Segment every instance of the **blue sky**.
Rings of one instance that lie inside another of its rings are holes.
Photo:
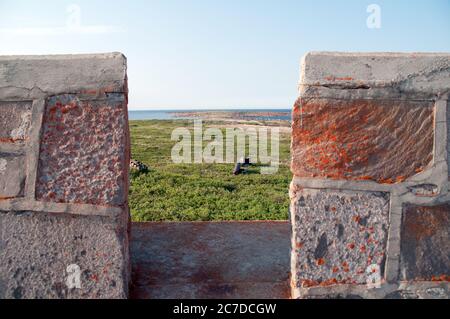
[[[116,51],[122,52],[128,57],[130,96],[130,109],[263,107],[290,108],[296,98],[300,57],[308,51],[429,51],[450,52],[450,0],[409,1],[403,0],[345,0],[340,1],[310,0],[280,1],[258,0],[232,0],[222,1],[206,0],[114,1],[108,0],[42,1],[0,0],[0,54],[37,54],[86,53]],[[366,22],[370,14],[366,11],[369,4],[378,4],[381,10],[381,28],[368,28]]]

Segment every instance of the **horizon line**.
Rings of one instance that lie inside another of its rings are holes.
[[[128,111],[171,111],[175,110],[180,111],[202,111],[202,110],[206,111],[215,110],[219,111],[224,110],[269,110],[274,109],[283,110],[292,109],[292,107],[224,107],[220,108],[216,107],[210,108],[194,108],[196,107],[188,108],[182,108],[184,107],[178,108],[175,107],[171,108],[160,108],[156,109],[150,108],[151,109],[137,108],[128,108]]]

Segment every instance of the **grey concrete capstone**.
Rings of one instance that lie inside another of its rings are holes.
[[[128,208],[128,169],[130,153],[127,105],[127,90],[126,58],[120,53],[88,55],[22,56],[0,56],[0,298],[127,298],[130,281],[130,267],[128,241],[130,220]]]
[[[301,97],[341,98],[348,98],[355,99],[359,97],[373,99],[383,98],[412,100],[417,99],[434,99],[439,96],[445,99],[449,93],[450,81],[450,53],[358,53],[336,52],[310,52],[303,57],[300,84],[300,93]]]
[[[31,56],[0,56],[0,96],[4,99],[33,100],[37,98],[44,98],[54,95],[71,93],[88,94],[94,92],[122,93],[127,90],[126,65],[126,58],[120,53],[107,53],[101,54],[57,55]]]

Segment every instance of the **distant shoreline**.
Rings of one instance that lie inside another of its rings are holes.
[[[209,120],[238,120],[271,121],[275,120],[280,121],[291,121],[291,109],[230,109],[228,110],[167,110],[161,111],[151,110],[145,111],[141,110],[133,111],[134,110],[129,111],[129,120],[145,120],[154,119],[165,120],[188,119],[196,119],[194,118]]]

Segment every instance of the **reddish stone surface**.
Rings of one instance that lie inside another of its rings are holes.
[[[428,207],[422,206],[405,205],[403,213],[402,231],[401,242],[401,272],[404,280],[450,281],[450,204]]]
[[[394,183],[401,182],[426,168],[432,160],[434,107],[431,102],[396,101],[378,100],[354,100],[350,101],[342,100],[320,99],[303,100],[299,99],[295,105],[293,115],[292,156],[292,163],[291,168],[294,175],[301,177],[316,177],[338,179],[363,180],[371,180],[381,183]]]
[[[36,190],[37,200],[70,203],[81,203],[101,205],[123,205],[128,190],[126,176],[128,164],[128,129],[125,98],[123,94],[111,94],[106,101],[80,101],[73,95],[63,95],[50,98],[47,102],[43,123]]]
[[[289,298],[290,294],[289,280],[290,258],[290,226],[287,222],[194,222],[132,223],[130,249],[131,255],[133,283],[131,290],[131,298],[140,299],[153,299],[178,298],[182,299],[201,298],[254,298],[277,299]]]

